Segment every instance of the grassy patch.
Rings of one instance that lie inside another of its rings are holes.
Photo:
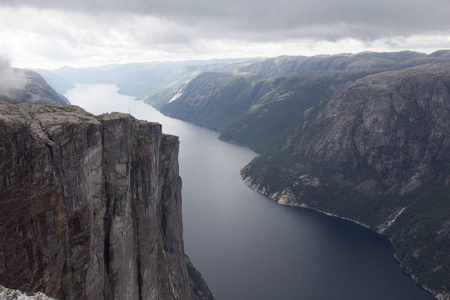
[[[88,205],[87,203],[86,205],[82,206],[77,212],[76,211],[74,215],[73,215],[74,217],[80,215],[87,209]]]
[[[142,137],[137,140],[134,144],[135,155],[139,156],[141,152],[142,149],[152,144],[152,138],[148,136],[149,137]]]

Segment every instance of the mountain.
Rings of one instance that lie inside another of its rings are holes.
[[[176,96],[160,109],[163,114],[201,126],[220,131],[222,139],[231,141],[251,147],[259,152],[272,148],[281,134],[290,127],[293,122],[299,118],[299,113],[314,105],[332,94],[336,87],[352,80],[367,76],[372,71],[357,72],[316,71],[296,73],[284,76],[264,77],[252,74],[237,74],[203,73],[179,89]]]
[[[167,115],[220,131],[220,138],[248,146],[261,154],[241,171],[242,179],[252,188],[284,205],[307,207],[359,223],[387,236],[393,242],[400,265],[439,299],[450,299],[450,131],[450,51],[440,51],[427,55],[408,51],[396,53],[364,53],[352,55],[318,56],[309,58],[281,57],[250,65],[231,74],[206,73],[198,76],[167,95],[166,104],[160,110]]]
[[[168,114],[189,122],[217,130],[224,124],[247,110],[255,98],[265,90],[264,83],[259,77],[252,75],[238,75],[206,72],[208,73],[203,73],[192,80],[181,89],[177,91],[180,95],[172,97],[173,100],[163,107],[161,111]]]
[[[445,51],[438,52],[428,55],[421,53],[408,51],[389,53],[365,52],[354,54],[319,55],[310,57],[302,56],[282,56],[268,59],[243,66],[228,72],[212,72],[210,71],[202,73],[226,73],[231,76],[232,75],[251,77],[257,76],[266,78],[273,78],[277,77],[282,78],[286,76],[308,72],[322,72],[329,71],[366,74],[367,75],[392,70],[396,70],[428,63],[437,63],[450,62],[450,58]],[[158,109],[162,109],[167,103],[179,98],[190,81],[189,80],[182,83],[175,83],[167,87],[151,93],[145,97],[145,102],[153,106]]]
[[[33,71],[20,69],[14,69],[9,72],[6,80],[0,86],[0,101],[5,101],[11,103],[22,103],[41,104],[64,105],[71,104],[64,96],[60,95],[37,73]],[[0,76],[0,79],[5,79]]]
[[[48,106],[0,102],[0,203],[1,210],[0,227],[0,285],[28,292],[40,291],[53,298],[67,299],[213,299],[201,276],[184,253],[181,207],[181,180],[178,174],[178,137],[162,134],[160,124],[137,120],[129,115],[117,113],[94,116],[75,106]]]

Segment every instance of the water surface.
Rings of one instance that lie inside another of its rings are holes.
[[[432,295],[419,287],[410,277],[403,273],[393,256],[394,250],[386,238],[355,224],[305,209],[281,206],[248,188],[240,179],[239,172],[256,154],[245,147],[218,141],[218,133],[164,116],[151,107],[131,97],[117,94],[117,88],[111,85],[80,85],[64,95],[73,103],[95,114],[116,111],[130,113],[136,118],[162,123],[163,131],[180,137],[180,172],[183,182],[183,215],[185,251],[202,274],[216,299],[299,299],[310,300],[333,299],[341,300],[361,299],[406,300],[433,299]]]

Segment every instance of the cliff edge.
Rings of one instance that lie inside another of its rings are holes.
[[[162,134],[160,124],[140,121],[126,114],[114,113],[95,117],[76,106],[47,106],[23,104],[13,105],[0,101],[0,215],[0,285],[29,292],[42,292],[57,299],[211,299],[212,297],[200,275],[192,279],[193,267],[184,253],[181,211],[181,180],[178,174],[178,137]]]

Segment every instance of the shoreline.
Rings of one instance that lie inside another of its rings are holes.
[[[414,280],[414,281],[419,287],[428,292],[437,300],[450,300],[450,294],[441,294],[419,283],[417,277],[413,274],[410,271],[406,266],[404,266],[397,256],[397,251],[390,237],[389,237],[383,233],[386,228],[382,228],[381,231],[376,230],[365,224],[359,221],[355,220],[332,213],[323,211],[309,206],[303,203],[298,203],[297,199],[286,199],[280,202],[283,192],[279,192],[271,195],[267,194],[265,190],[260,188],[252,183],[250,178],[245,179],[242,174],[244,166],[240,172],[240,179],[251,189],[275,202],[280,205],[286,206],[303,208],[313,210],[328,216],[351,222],[364,227],[387,238],[391,244],[394,250],[394,257],[397,261],[401,270],[407,275]],[[199,127],[205,128],[219,133],[218,139],[224,142],[248,148],[258,154],[253,159],[261,155],[249,146],[233,140],[224,139],[220,137],[220,132],[216,130],[190,122],[189,123]],[[171,116],[168,116],[176,119],[183,120]]]
[[[282,206],[295,207],[307,209],[315,211],[328,216],[351,222],[364,227],[378,234],[387,238],[391,244],[394,250],[394,257],[399,264],[399,266],[404,273],[414,280],[414,281],[419,287],[428,292],[437,300],[450,300],[450,295],[441,294],[425,286],[420,283],[415,275],[411,273],[409,269],[401,263],[397,256],[397,249],[395,248],[391,238],[383,233],[384,231],[379,231],[375,230],[366,224],[359,221],[355,220],[332,213],[323,211],[299,202],[293,199],[289,199],[289,201],[279,201],[282,200],[278,193],[272,194],[270,195],[265,192],[266,191],[261,189],[257,186],[251,183],[251,178],[244,178],[241,169],[240,177],[243,182],[250,188],[256,192],[264,196]]]

